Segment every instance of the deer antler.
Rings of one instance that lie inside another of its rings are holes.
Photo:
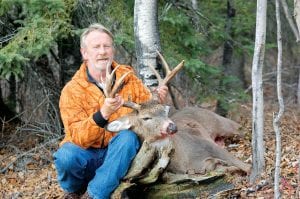
[[[110,98],[114,97],[117,92],[120,88],[122,84],[123,83],[126,76],[132,72],[133,71],[130,71],[122,75],[115,84],[112,89],[112,83],[113,77],[115,73],[115,72],[120,66],[121,65],[117,65],[110,74],[109,71],[109,66],[107,66],[106,73],[105,86],[104,91],[104,95],[109,98]]]
[[[109,73],[109,65],[107,66],[106,75],[105,86],[104,91],[104,95],[107,97],[114,97],[123,82],[125,78],[132,71],[130,71],[123,75],[122,76],[115,84],[113,88],[112,87],[112,80],[115,73],[115,72],[119,66],[119,65],[115,67],[111,73]],[[157,71],[153,66],[149,65],[149,66],[152,70],[156,76],[159,82],[159,86],[166,85],[177,73],[184,65],[184,60],[179,63],[172,71],[162,55],[157,50],[158,55],[161,60],[166,72],[166,76],[163,80]],[[127,101],[122,105],[125,107],[131,108],[135,110],[139,110],[140,109],[140,105],[135,103],[131,101]]]
[[[123,105],[125,107],[131,108],[138,111],[139,110],[140,110],[141,105],[133,102],[131,101],[125,101]]]
[[[151,65],[148,66],[152,69],[152,70],[156,76],[158,80],[159,84],[159,86],[164,85],[166,85],[177,73],[184,65],[184,60],[183,60],[171,71],[169,66],[164,58],[160,53],[161,52],[157,51],[158,55],[161,60],[164,67],[166,74],[166,76],[163,80],[155,68]]]
[[[109,67],[110,67],[108,63],[106,70],[106,77],[105,82],[104,93],[105,97],[111,98],[115,96],[116,92],[117,93],[125,79],[127,75],[128,75],[133,72],[131,71],[130,71],[122,75],[114,85],[112,88],[112,86],[113,78],[116,71],[120,66],[121,65],[118,65],[114,68],[112,72],[110,73]],[[130,101],[126,101],[123,105],[125,107],[131,108],[137,110],[141,109],[140,108],[140,105]]]

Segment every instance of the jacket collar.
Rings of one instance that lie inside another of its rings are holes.
[[[96,82],[88,72],[88,70],[87,66],[85,62],[83,62],[80,67],[78,71],[77,71],[72,79],[82,86],[82,87],[86,88],[86,87],[90,86],[91,83],[95,84]],[[118,64],[117,62],[113,61],[112,64],[112,68],[115,68]]]

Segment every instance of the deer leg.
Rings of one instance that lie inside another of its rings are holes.
[[[234,166],[240,169],[248,174],[249,174],[251,167],[249,164],[245,163],[237,158],[231,154],[225,149],[222,148],[216,144],[211,142],[208,142],[205,144],[210,145],[212,146],[208,147],[207,146],[207,150],[209,147],[212,151],[210,153],[212,157],[223,161],[227,163],[230,166]]]
[[[132,181],[133,178],[136,178],[140,176],[145,168],[147,168],[154,159],[155,157],[155,147],[151,146],[148,142],[144,141],[138,153],[134,159],[131,165],[129,170],[126,175],[123,179],[126,180]]]
[[[139,180],[139,183],[145,184],[149,184],[155,182],[158,178],[159,176],[164,170],[167,166],[170,160],[170,155],[173,149],[173,146],[170,142],[168,145],[160,148],[158,154],[159,152],[159,158],[155,165],[154,166],[144,177]]]

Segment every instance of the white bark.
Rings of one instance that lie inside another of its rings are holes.
[[[281,194],[280,193],[280,189],[279,185],[280,181],[280,177],[281,149],[281,135],[279,125],[280,127],[280,120],[282,115],[284,111],[284,106],[282,94],[282,84],[281,80],[282,68],[282,41],[281,26],[279,0],[276,0],[276,10],[277,32],[277,39],[278,49],[277,70],[277,93],[279,105],[279,111],[277,115],[273,118],[273,125],[276,137],[276,148],[275,153],[276,157],[275,164],[274,185],[274,198],[279,199]]]
[[[286,2],[286,0],[282,0],[280,1],[284,10],[284,12],[286,19],[287,19],[290,26],[296,38],[297,43],[300,39],[299,36],[299,32],[294,22],[289,10],[288,6]]]
[[[256,30],[255,45],[252,68],[252,77],[253,99],[252,122],[252,153],[253,157],[252,162],[252,171],[250,177],[250,182],[253,183],[259,176],[260,178],[263,171],[264,171],[265,165],[264,155],[265,151],[265,147],[263,139],[264,132],[263,127],[264,129],[264,116],[263,111],[264,107],[263,102],[263,90],[262,75],[264,59],[265,50],[266,26],[267,2],[267,0],[257,0],[256,26]]]
[[[300,108],[300,70],[299,68],[299,72],[298,83],[297,96],[297,100],[298,108]]]
[[[300,32],[300,0],[294,0],[294,18],[296,22],[298,33],[299,36]],[[299,72],[298,86],[297,93],[297,100],[296,98],[298,106],[300,109],[300,69]]]
[[[160,51],[160,46],[158,26],[158,20],[157,0],[135,0],[134,15],[134,27],[136,48],[137,62],[137,66],[138,72],[145,85],[149,87],[157,86],[158,82],[152,70],[147,66],[151,65],[156,68],[157,64],[156,59],[157,55],[156,50]]]
[[[298,33],[299,35],[300,25],[300,0],[294,0],[294,16],[296,23],[296,24],[298,28]]]
[[[198,4],[197,0],[191,0],[192,8],[195,10],[199,9],[198,8]]]

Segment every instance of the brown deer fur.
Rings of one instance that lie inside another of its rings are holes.
[[[218,137],[227,137],[237,132],[239,126],[236,122],[220,116],[210,111],[201,108],[193,107],[188,107],[176,112],[169,118],[166,113],[166,106],[154,102],[150,102],[141,106],[141,109],[119,119],[114,122],[118,123],[119,128],[112,128],[112,126],[108,125],[108,129],[114,131],[118,131],[126,128],[130,128],[137,133],[141,140],[146,141],[156,147],[160,147],[160,143],[167,143],[161,140],[169,140],[172,142],[174,149],[167,170],[176,173],[202,173],[213,170],[219,162],[223,162],[230,166],[234,166],[248,173],[250,169],[249,165],[236,158],[225,149],[219,146],[214,140]],[[174,122],[178,128],[177,133],[173,132],[168,132],[168,126]]]

